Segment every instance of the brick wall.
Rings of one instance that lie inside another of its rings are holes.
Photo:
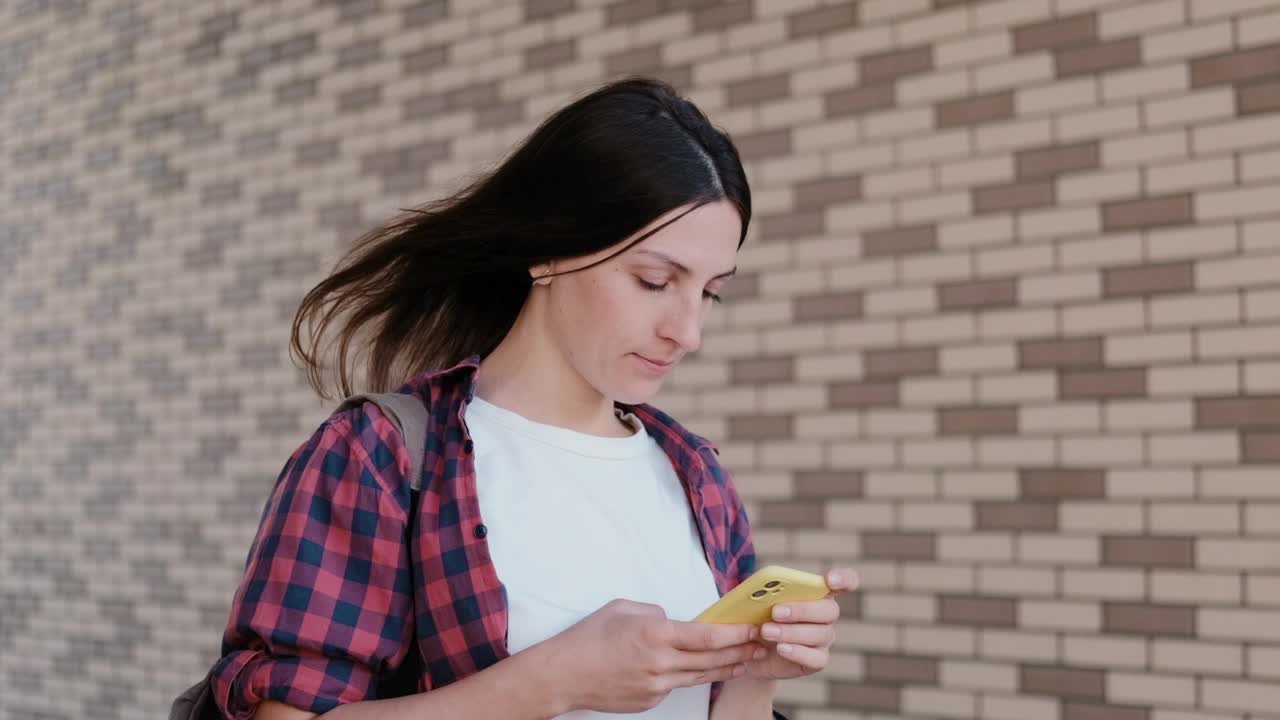
[[[814,568],[855,564],[864,589],[848,597],[829,671],[780,686],[794,719],[955,717],[991,720],[1202,720],[1280,717],[1280,2],[1276,0],[701,1],[228,0],[208,3],[12,0],[0,3],[0,558],[0,714],[3,718],[154,717],[210,664],[263,500],[284,460],[329,411],[311,397],[283,352],[295,303],[362,228],[444,191],[493,160],[569,97],[620,73],[649,72],[678,84],[739,142],[758,209],[731,298],[710,322],[703,350],[677,371],[659,403],[719,442],[747,500],[763,560]]]

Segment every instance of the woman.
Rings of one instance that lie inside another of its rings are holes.
[[[732,276],[751,212],[749,188],[734,145],[693,106],[661,82],[632,77],[588,93],[549,118],[501,165],[460,192],[365,236],[337,270],[303,298],[290,347],[303,360],[313,386],[324,396],[323,342],[336,326],[338,386],[350,396],[349,366],[363,360],[369,387],[410,393],[429,408],[423,490],[410,493],[405,441],[378,406],[368,402],[334,412],[286,463],[261,518],[212,677],[217,705],[230,718],[512,718],[585,717],[646,711],[650,718],[769,718],[775,680],[813,673],[825,667],[839,610],[833,599],[795,604],[757,639],[755,627],[687,622],[755,569],[748,517],[713,445],[646,403],[681,357],[698,349],[704,317]],[[834,593],[852,587],[853,571],[842,568],[828,578]],[[351,345],[368,349],[367,357],[350,357]]]

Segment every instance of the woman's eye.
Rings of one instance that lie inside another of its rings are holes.
[[[663,283],[659,284],[651,283],[643,279],[637,278],[638,281],[645,289],[656,292],[660,292],[666,289],[668,283]],[[721,303],[722,299],[720,295],[707,291],[703,291],[703,298],[712,300],[715,303]]]

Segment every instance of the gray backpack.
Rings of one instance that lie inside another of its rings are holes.
[[[341,411],[366,400],[374,402],[400,431],[409,454],[411,464],[410,475],[413,495],[422,489],[422,465],[424,457],[428,414],[425,405],[416,396],[399,393],[361,393],[346,398],[334,412]],[[210,675],[206,677],[175,698],[171,706],[169,720],[223,720],[214,700]],[[387,688],[390,697],[411,693],[416,685],[416,674],[419,666],[415,651]]]

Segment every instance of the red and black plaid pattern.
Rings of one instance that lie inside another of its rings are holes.
[[[319,714],[345,703],[375,699],[388,692],[386,679],[406,667],[415,668],[417,692],[448,684],[505,659],[508,616],[505,592],[490,558],[480,517],[471,440],[462,421],[463,407],[474,395],[479,356],[472,356],[450,369],[419,374],[398,390],[421,397],[429,409],[422,492],[411,493],[407,476],[411,463],[396,427],[370,402],[332,414],[287,461],[264,509],[223,638],[223,655],[213,670],[216,703],[229,718],[248,720],[259,703],[270,698]],[[746,512],[712,444],[650,405],[626,405],[670,458],[685,488],[721,595],[754,571],[756,561]],[[713,703],[721,687],[713,686]]]

